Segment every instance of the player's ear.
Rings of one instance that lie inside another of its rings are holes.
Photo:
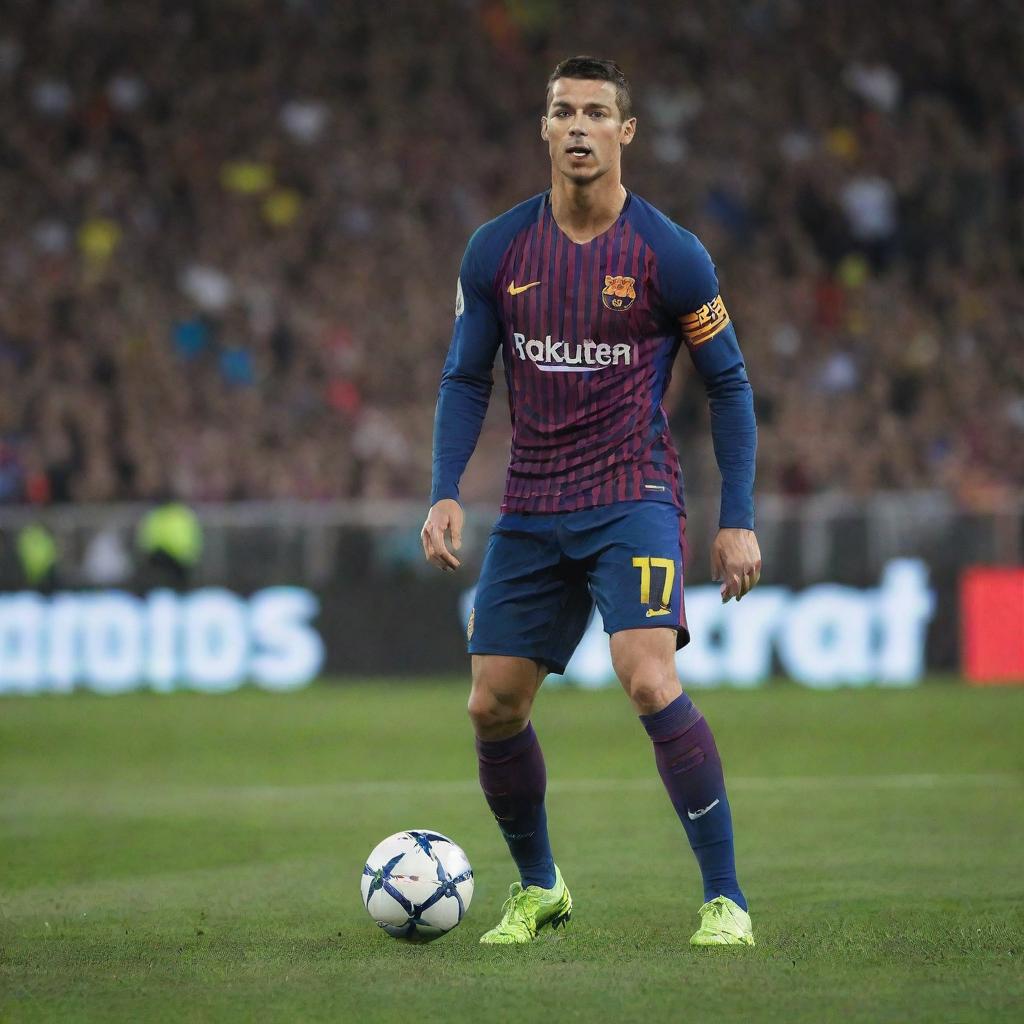
[[[546,116],[541,116],[541,137],[544,141],[548,141],[548,120]]]
[[[620,145],[628,145],[634,137],[636,132],[637,120],[634,116],[623,122],[620,134]]]

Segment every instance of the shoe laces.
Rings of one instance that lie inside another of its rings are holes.
[[[725,919],[731,917],[728,905],[722,897],[717,897],[703,906],[701,915],[702,921],[709,919],[716,923],[720,923]]]
[[[518,883],[513,883],[510,888],[510,894],[502,906],[502,927],[524,928],[531,933],[534,931],[537,906],[539,902],[538,897]]]

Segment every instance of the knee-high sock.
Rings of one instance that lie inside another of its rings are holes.
[[[732,823],[721,761],[710,727],[685,693],[660,711],[640,718],[652,740],[659,773],[688,838],[702,873],[705,902],[723,894],[734,900],[744,909],[748,907],[736,877]]]
[[[494,741],[476,740],[480,784],[519,871],[522,886],[536,885],[550,889],[555,883],[554,865],[548,837],[545,804],[546,770],[541,748],[531,723],[525,730],[510,738]]]

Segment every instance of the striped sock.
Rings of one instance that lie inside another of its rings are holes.
[[[710,727],[686,694],[682,694],[658,713],[639,716],[653,743],[658,770],[698,862],[703,879],[705,903],[721,894],[730,897],[746,911],[747,904],[736,878],[732,821],[721,761]]]
[[[555,883],[554,865],[548,837],[545,803],[546,769],[540,746],[531,723],[524,731],[510,738],[494,741],[476,740],[481,787],[520,873],[522,886],[535,885],[550,889]]]

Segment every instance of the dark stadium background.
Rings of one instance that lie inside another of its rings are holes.
[[[959,577],[968,565],[1021,563],[1024,466],[1024,186],[1024,97],[1012,5],[996,2],[638,4],[468,1],[436,3],[352,3],[8,3],[0,32],[0,392],[0,581],[6,590],[221,585],[245,594],[272,583],[309,586],[322,597],[331,673],[456,669],[462,664],[454,601],[469,582],[438,581],[421,562],[415,536],[429,488],[431,412],[450,330],[456,270],[467,237],[478,224],[546,185],[549,170],[537,129],[546,74],[569,50],[614,54],[632,78],[641,130],[625,156],[626,182],[700,236],[714,256],[754,382],[759,423],[759,531],[768,582],[796,589],[823,582],[874,587],[891,558],[923,557],[937,600],[928,635],[928,664],[948,673],[962,664]],[[687,580],[702,583],[717,483],[702,386],[681,360],[668,404],[686,475],[694,556]],[[468,578],[500,497],[509,440],[500,372],[489,420],[462,491],[472,509]],[[204,555],[154,578],[152,548],[140,551],[136,533],[146,511],[172,499],[199,510]],[[1020,674],[1020,653],[996,653],[997,675]]]
[[[550,166],[538,132],[546,78],[558,60],[578,52],[616,58],[631,80],[640,129],[624,158],[624,182],[699,236],[713,255],[754,387],[760,435],[756,506],[765,577],[742,606],[714,612],[707,562],[719,486],[701,384],[682,358],[667,402],[687,484],[691,552],[686,581],[701,634],[679,660],[731,758],[758,908],[760,975],[691,964],[699,991],[728,1002],[763,990],[766,1019],[1012,1019],[1022,934],[1009,860],[1020,845],[1020,703],[1024,645],[1024,18],[1011,0],[619,2],[608,0],[207,0],[8,0],[0,6],[0,771],[0,872],[0,1017],[7,1019],[164,1019],[178,1004],[187,1019],[329,1019],[339,990],[371,1020],[375,987],[316,973],[338,950],[302,945],[318,927],[366,980],[387,972],[406,1009],[425,993],[479,1020],[453,993],[511,984],[518,968],[480,967],[467,927],[452,936],[446,974],[382,945],[351,897],[361,855],[391,828],[451,822],[481,876],[475,929],[497,905],[507,865],[473,790],[463,631],[469,589],[501,496],[509,436],[502,373],[463,492],[469,514],[463,572],[447,578],[424,564],[418,538],[429,492],[431,424],[463,247],[477,225],[547,186]],[[625,705],[585,689],[613,683],[596,635],[572,678],[585,687],[545,694],[537,706],[558,774],[648,778]],[[572,955],[597,973],[566,989],[556,953],[529,962],[565,995],[557,1015],[578,1020],[629,997],[662,1015],[644,974],[584,912]],[[640,887],[644,936],[618,883],[634,848],[607,834],[591,878],[609,880],[634,947],[676,977],[658,892]],[[619,794],[561,798],[563,814],[578,810],[577,856]],[[813,815],[790,833],[789,808],[768,782],[787,773]],[[775,601],[759,655],[744,623]],[[874,974],[880,958],[909,972],[889,991]],[[918,582],[898,601],[884,581],[905,570]],[[643,855],[676,855],[667,824]],[[647,806],[637,794],[632,828],[647,829]]]

